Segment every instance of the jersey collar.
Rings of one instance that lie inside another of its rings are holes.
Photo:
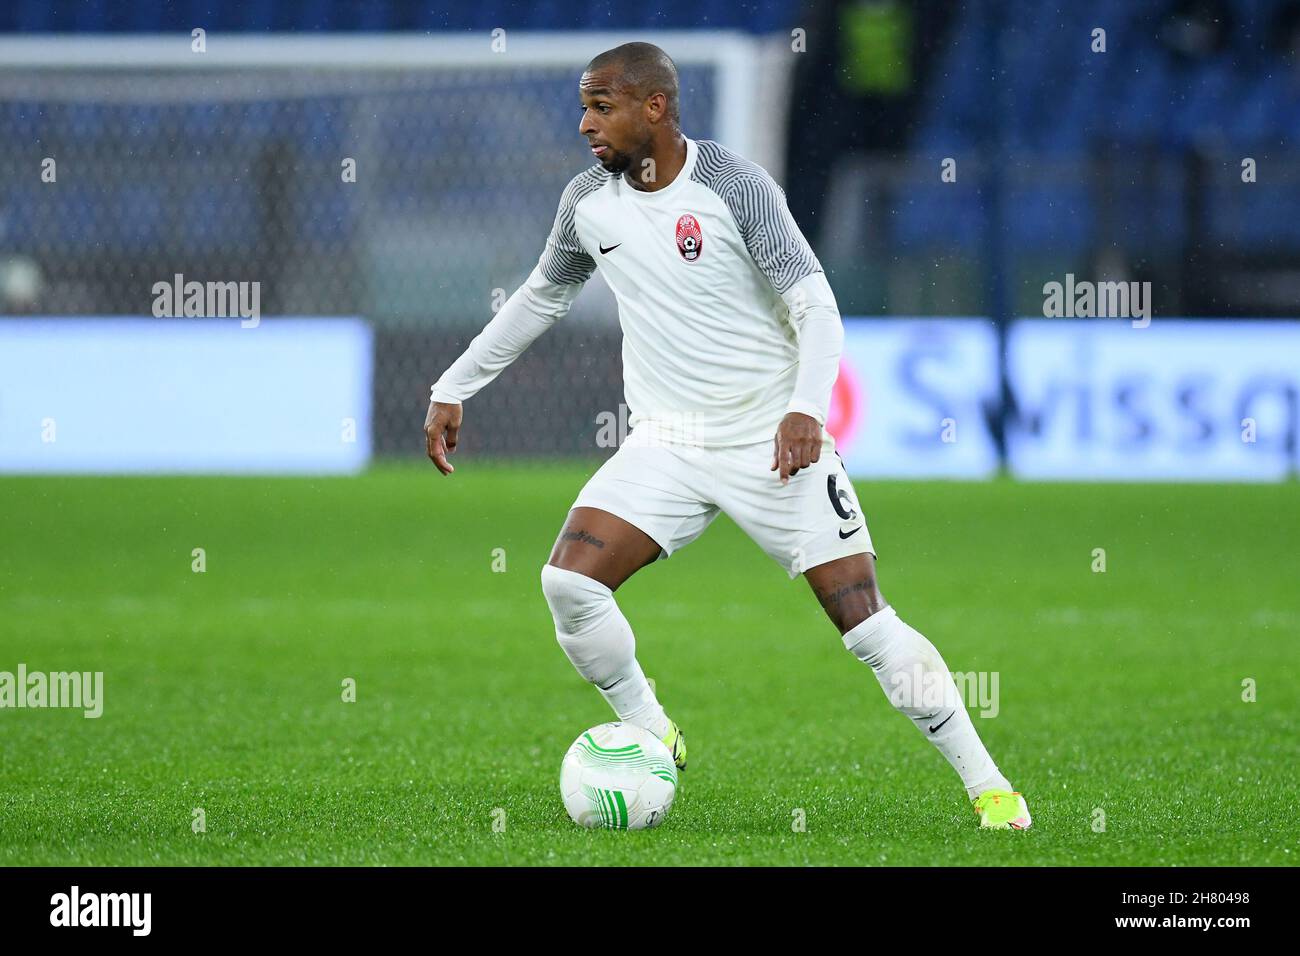
[[[693,139],[684,136],[687,152],[686,158],[682,168],[670,184],[661,189],[648,192],[636,189],[628,185],[622,174],[619,175],[620,183],[625,193],[634,197],[637,201],[648,202],[662,202],[666,196],[671,196],[680,192],[684,182],[689,180],[693,172],[697,156],[697,148],[696,143]]]

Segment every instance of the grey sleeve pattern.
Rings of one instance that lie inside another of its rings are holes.
[[[726,203],[737,223],[751,257],[778,293],[783,293],[808,275],[822,271],[822,266],[789,211],[784,192],[765,170],[716,143],[701,140],[697,145],[698,157],[693,177],[717,193]]]
[[[580,200],[603,186],[608,176],[598,167],[593,167],[576,176],[567,186],[562,195],[552,229],[538,264],[542,273],[548,281],[558,285],[581,284],[589,278],[596,268],[596,263],[581,245],[576,231],[574,217],[577,204]]]

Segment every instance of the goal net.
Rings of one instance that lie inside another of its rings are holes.
[[[0,39],[0,313],[15,315],[149,316],[155,283],[180,274],[201,281],[260,282],[263,316],[362,315],[375,329],[374,447],[378,453],[420,453],[427,389],[528,273],[540,254],[564,184],[592,160],[578,129],[577,77],[593,55],[634,37],[604,33],[511,34],[498,36],[205,36],[201,53],[190,36]],[[472,403],[463,447],[477,454],[522,455],[597,453],[598,415],[618,408],[621,394],[620,337],[612,297],[595,278],[566,319]],[[741,34],[692,32],[649,34],[675,58],[681,74],[683,127],[695,138],[715,138],[761,161],[780,119],[764,100],[761,40]]]

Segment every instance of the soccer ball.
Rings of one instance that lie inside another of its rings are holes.
[[[579,825],[588,828],[635,829],[653,828],[663,822],[674,800],[677,783],[677,768],[666,746],[645,729],[626,723],[612,722],[594,727],[580,734],[563,757],[560,774],[560,790],[568,815]]]

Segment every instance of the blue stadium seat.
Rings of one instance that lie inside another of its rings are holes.
[[[534,4],[513,0],[486,0],[476,3],[436,5],[422,0],[245,0],[219,3],[209,0],[134,0],[128,4],[113,0],[83,0],[79,3],[57,4],[44,0],[9,0],[0,6],[0,31],[47,32],[186,32],[199,25],[211,32],[452,30],[485,32],[497,27],[520,29],[597,30],[653,28],[664,29],[712,28],[745,30],[760,33],[789,30],[803,9],[800,0],[752,0],[744,4],[729,0],[665,0],[658,4],[628,5],[609,0],[541,0]]]
[[[1181,62],[1161,45],[1158,26],[1163,6],[1120,0],[1099,0],[1091,4],[1032,3],[1019,6],[1005,46],[1005,91],[992,97],[988,82],[988,54],[980,4],[965,5],[921,109],[921,121],[911,146],[926,155],[978,154],[989,139],[994,119],[1001,121],[1009,154],[1080,160],[1080,167],[1102,147],[1133,151],[1134,163],[1158,148],[1168,155],[1156,184],[1123,199],[1132,216],[1123,226],[1126,238],[1147,248],[1175,248],[1184,241],[1186,209],[1181,187],[1185,152],[1195,147],[1241,144],[1241,149],[1300,137],[1300,97],[1296,97],[1290,68],[1266,48],[1279,0],[1233,0],[1232,49],[1208,63]],[[1079,251],[1097,228],[1091,184],[1062,182],[1048,186],[1020,185],[1008,213],[1008,226],[1016,241],[1028,247]],[[1226,200],[1216,193],[1208,215],[1243,243],[1296,242],[1300,218],[1288,214],[1289,204],[1261,189]],[[925,191],[898,205],[894,228],[901,243],[924,243],[927,231],[937,229],[961,242],[978,242],[981,215],[977,202],[956,218],[958,201]],[[1094,55],[1089,47],[1094,26],[1107,29],[1107,52]],[[1242,215],[1242,202],[1251,203],[1251,215]]]

